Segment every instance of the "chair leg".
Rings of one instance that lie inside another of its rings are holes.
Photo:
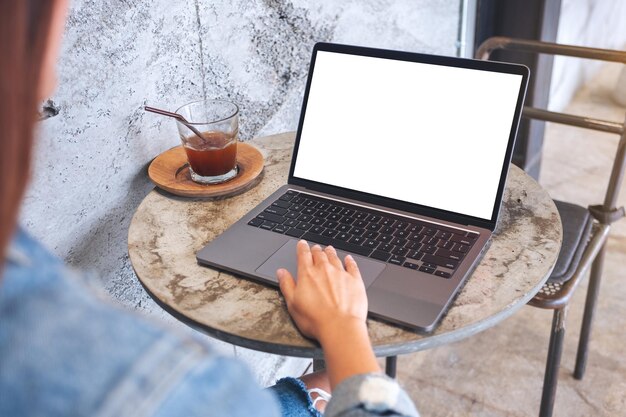
[[[390,356],[385,359],[387,360],[386,361],[385,372],[389,377],[394,378],[396,377],[397,361],[397,356]]]
[[[588,354],[588,346],[596,303],[598,297],[606,249],[606,243],[598,253],[592,265],[586,299],[584,313],[579,341],[574,374],[575,379],[579,380],[583,378],[585,372]]]
[[[540,417],[551,417],[553,412],[558,378],[558,374],[561,358],[563,343],[563,339],[565,331],[565,320],[567,309],[567,305],[564,308],[554,310],[553,319],[544,379],[543,390],[540,408]]]

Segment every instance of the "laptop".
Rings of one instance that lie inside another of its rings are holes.
[[[277,286],[276,269],[287,268],[295,278],[297,273],[296,244],[300,239],[336,248],[341,258],[350,253],[358,263],[367,291],[370,316],[423,332],[432,331],[478,263],[495,229],[529,76],[528,68],[518,65],[325,43],[317,43],[313,51],[287,183],[197,253],[198,263],[267,284]]]

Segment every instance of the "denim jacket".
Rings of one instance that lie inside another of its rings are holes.
[[[276,416],[285,415],[316,415],[308,397],[298,390],[297,384],[281,382],[271,389],[265,390],[256,385],[250,371],[237,360],[216,354],[205,344],[119,307],[95,288],[84,275],[70,269],[20,229],[10,245],[0,280],[0,416],[230,416]],[[395,382],[383,376],[371,374],[353,377],[341,383],[335,390],[326,410],[326,416],[418,415],[411,401]],[[293,411],[295,398],[302,398],[301,413]]]

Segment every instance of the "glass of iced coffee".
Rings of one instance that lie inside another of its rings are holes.
[[[178,120],[176,121],[183,147],[187,155],[192,181],[204,184],[218,184],[234,178],[237,174],[236,158],[237,154],[238,126],[239,109],[237,105],[231,102],[223,100],[199,100],[181,106],[176,112],[184,117],[190,123],[186,124]]]

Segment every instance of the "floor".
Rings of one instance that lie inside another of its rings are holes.
[[[423,417],[466,416],[494,417],[499,416],[538,416],[552,314],[552,310],[542,310],[526,306],[505,322],[465,341],[429,351],[399,357],[398,378],[414,400]],[[626,291],[624,266],[626,262],[626,218],[615,225],[608,242],[608,251],[593,331],[586,375],[582,381],[575,380],[572,376],[587,284],[586,278],[570,304],[554,414],[555,417],[602,416],[626,416]],[[544,157],[540,182],[553,197],[585,206],[602,202],[618,139],[617,135],[548,124],[544,148]],[[621,69],[619,65],[608,65],[580,91],[566,111],[620,122],[624,120],[625,109],[612,101],[610,91]],[[622,186],[620,205],[626,205],[626,186]]]

